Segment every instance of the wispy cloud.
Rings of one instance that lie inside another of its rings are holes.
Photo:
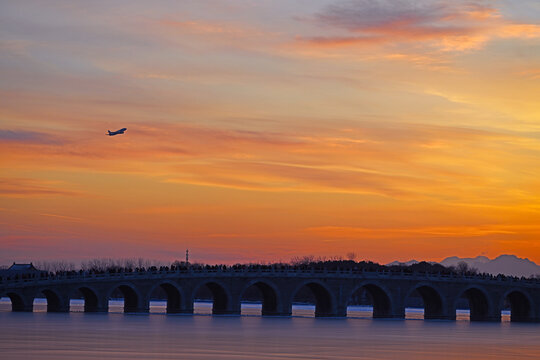
[[[361,47],[378,45],[411,53],[418,53],[428,51],[458,52],[482,48],[487,41],[498,38],[534,38],[539,36],[540,27],[536,24],[514,23],[505,19],[493,2],[479,0],[475,1],[401,1],[381,0],[377,1],[363,0],[344,1],[328,6],[308,20],[323,27],[328,34],[300,38],[299,42],[322,48],[333,47]],[[406,51],[403,46],[410,47]]]
[[[34,131],[16,130],[0,130],[0,141],[7,142],[29,144],[27,145],[35,144],[58,145],[62,145],[63,143],[60,138],[46,133],[38,132]]]
[[[265,31],[255,26],[239,22],[212,20],[196,19],[168,16],[155,22],[152,27],[152,31],[166,43],[175,44],[180,44],[189,48],[202,50],[212,52],[216,51],[215,47],[239,49],[249,52],[260,52],[264,50],[254,45],[260,44],[265,47],[279,37],[278,33]],[[197,41],[189,41],[194,38]]]
[[[65,221],[74,222],[81,222],[85,221],[84,219],[76,217],[63,215],[47,213],[40,213],[39,215],[41,216],[50,217],[58,219]]]
[[[290,163],[272,163],[261,161],[221,161],[217,160],[211,164],[190,165],[182,166],[179,170],[187,175],[167,180],[171,182],[190,183],[196,184],[228,187],[249,190],[281,192],[287,191],[308,192],[326,192],[371,194],[401,198],[410,196],[409,186],[422,186],[422,182],[427,186],[433,182],[424,179],[395,174],[379,174],[359,169],[349,168],[351,169],[323,165],[319,166],[312,166]],[[210,166],[211,168],[211,175],[203,171]]]
[[[168,18],[170,19],[164,19],[159,22],[162,26],[167,27],[174,28],[184,32],[196,34],[208,34],[227,35],[241,37],[254,35],[254,31],[238,24],[230,23],[219,23],[206,21],[182,20],[175,20]]]
[[[483,237],[497,234],[508,235],[516,234],[522,231],[521,226],[512,226],[492,224],[488,225],[466,226],[440,226],[389,228],[366,228],[354,227],[332,226],[324,226],[304,229],[308,232],[323,237],[331,237],[336,239],[343,238],[376,238],[380,239],[405,238],[414,238],[425,237],[429,238],[438,237],[448,237],[452,238],[459,237]]]
[[[4,178],[0,178],[0,196],[7,197],[21,198],[24,197],[37,197],[60,196],[80,196],[82,193],[75,191],[63,188],[61,183],[54,181],[49,181],[37,179],[21,178]]]
[[[371,194],[394,198],[439,198],[443,188],[446,195],[458,198],[469,195],[463,190],[474,188],[476,196],[504,196],[504,191],[492,192],[495,187],[492,181],[498,169],[507,167],[508,156],[513,158],[517,154],[537,151],[532,140],[522,134],[503,133],[455,127],[402,124],[391,125],[366,122],[342,129],[314,128],[299,135],[283,132],[254,131],[179,124],[140,124],[129,129],[123,137],[88,136],[83,132],[70,134],[70,142],[62,145],[38,142],[28,147],[26,138],[0,145],[4,151],[11,153],[9,161],[14,164],[21,162],[32,163],[40,169],[64,168],[121,173],[134,173],[157,177],[166,182],[262,191],[281,192],[285,191]],[[499,146],[498,151],[485,151],[476,144]],[[475,158],[463,157],[467,152],[475,152]],[[139,170],[144,163],[146,168],[152,168],[151,172]],[[515,163],[528,160],[523,155]]]

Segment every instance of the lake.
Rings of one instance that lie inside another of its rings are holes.
[[[123,314],[123,301],[110,301],[110,312],[105,314],[84,314],[83,301],[73,300],[71,313],[46,313],[46,302],[37,298],[34,313],[11,313],[9,299],[0,299],[0,359],[79,359],[222,359],[418,359],[540,359],[540,324],[509,323],[509,313],[504,313],[502,323],[469,323],[467,311],[459,311],[457,321],[423,321],[423,309],[407,309],[407,320],[372,320],[370,307],[349,307],[349,318],[313,318],[314,307],[309,305],[294,305],[292,317],[260,317],[261,304],[242,304],[242,316],[211,316],[211,303],[195,302],[195,315],[165,315],[165,302],[152,301],[150,314]]]

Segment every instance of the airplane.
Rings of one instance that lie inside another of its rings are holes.
[[[110,132],[112,131],[108,130],[108,134],[105,135],[112,136],[120,134],[124,134],[124,133],[127,129],[128,128],[123,128],[121,129],[116,131]]]

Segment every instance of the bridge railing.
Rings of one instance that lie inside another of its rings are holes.
[[[86,271],[51,274],[44,273],[40,274],[23,274],[4,276],[0,276],[0,285],[8,285],[49,282],[53,283],[74,280],[84,280],[101,279],[106,280],[122,278],[123,279],[154,278],[172,275],[190,274],[194,275],[215,274],[259,274],[280,276],[287,275],[293,276],[302,275],[342,275],[346,276],[363,275],[367,277],[397,278],[443,280],[451,281],[464,280],[499,282],[508,282],[526,284],[540,284],[539,279],[529,279],[506,276],[464,275],[465,274],[416,272],[383,270],[373,270],[362,268],[330,268],[304,267],[253,267],[247,266],[243,267],[213,266],[211,267],[186,267],[174,269],[167,268],[136,271],[92,272]]]

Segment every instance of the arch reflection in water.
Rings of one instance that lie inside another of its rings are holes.
[[[149,311],[148,306],[144,306],[142,300],[142,296],[138,292],[135,287],[129,284],[123,284],[118,286],[117,286],[109,291],[109,295],[107,296],[109,309],[113,312],[122,311],[127,313],[134,312],[145,312]],[[123,303],[121,300],[123,297]]]
[[[11,303],[11,307],[12,311],[20,312],[22,311],[26,311],[30,310],[28,308],[33,306],[33,304],[26,304],[24,301],[23,297],[17,293],[14,292],[10,292],[6,294]]]
[[[150,305],[150,312],[173,314],[191,312],[186,310],[183,302],[185,298],[181,289],[174,282],[162,282],[153,287],[149,294]]]
[[[481,289],[477,287],[469,287],[461,293],[461,296],[459,297],[455,306],[456,312],[456,318],[458,314],[457,313],[458,307],[466,308],[468,305],[469,313],[469,321],[490,321],[490,305],[486,293]],[[466,312],[461,312],[460,317],[466,317]],[[466,299],[466,302],[462,301]],[[465,306],[462,304],[466,304]],[[500,320],[500,313],[499,318]]]
[[[69,296],[70,304],[69,302],[70,311],[77,312],[104,312],[108,310],[107,307],[99,303],[99,300],[95,290],[86,286],[84,286],[77,289]]]
[[[445,313],[445,307],[443,303],[443,299],[438,290],[430,286],[420,284],[411,289],[405,300],[405,306],[406,310],[405,315],[406,318],[441,319],[454,319],[454,315]]]
[[[208,306],[201,306],[201,304],[212,302],[211,313],[217,315],[227,314],[232,312],[229,307],[230,303],[230,294],[226,291],[225,287],[217,282],[210,281],[200,284],[196,289],[192,298],[192,302],[196,302],[195,313],[207,313]]]
[[[257,280],[248,284],[242,292],[241,298],[241,314],[248,314],[252,315],[256,313],[256,309],[260,308],[259,314],[264,315],[262,316],[276,315],[280,314],[278,303],[278,295],[275,287],[266,282]]]
[[[295,291],[290,305],[298,304],[299,305],[304,305],[302,308],[297,308],[292,305],[291,315],[324,317],[329,316],[334,316],[335,302],[330,292],[323,284],[316,282],[306,282]],[[310,311],[311,307],[306,307],[305,305],[314,305],[313,311]]]
[[[43,289],[34,297],[32,306],[34,311],[43,312],[41,311],[52,312],[65,312],[69,311],[69,303],[65,303],[58,293],[52,290],[48,289]]]
[[[389,316],[391,312],[392,306],[390,298],[385,289],[377,284],[371,283],[367,283],[356,287],[354,289],[349,297],[347,310],[348,314],[354,310],[350,306],[364,306],[361,315],[366,315],[371,316],[374,318],[381,318]]]
[[[531,312],[532,312],[531,301],[528,296],[524,293],[520,291],[516,290],[512,290],[506,294],[503,305],[503,309],[508,308],[510,309],[510,320],[514,322],[527,322],[532,321]]]

